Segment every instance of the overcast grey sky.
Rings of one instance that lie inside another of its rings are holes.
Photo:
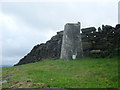
[[[94,1],[88,2],[62,2],[31,2],[33,3],[27,2],[22,2],[17,3],[13,2],[8,3],[8,2],[1,3],[2,7],[1,6],[0,19],[2,22],[1,35],[2,33],[2,64],[5,65],[13,65],[15,64],[30,51],[33,47],[34,46],[41,43],[45,43],[48,40],[59,31],[60,31],[64,29],[64,25],[69,22],[81,22],[82,26],[82,28],[87,27],[94,26],[97,28],[103,24],[106,25],[110,25],[115,26],[118,22],[118,0],[113,1],[115,0],[104,1],[100,2],[100,0],[98,2],[93,0]]]
[[[120,25],[120,0],[118,3],[118,22]]]

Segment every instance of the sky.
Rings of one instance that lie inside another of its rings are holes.
[[[97,0],[91,0],[91,2],[87,0],[83,0],[77,1],[79,0],[73,1],[74,0],[66,1],[57,1],[59,2],[52,0],[54,1],[30,2],[1,2],[0,5],[0,23],[1,27],[0,36],[1,49],[2,49],[1,53],[2,59],[0,56],[0,60],[2,60],[2,65],[13,65],[19,62],[19,60],[29,53],[32,48],[36,45],[41,43],[45,43],[47,41],[59,31],[64,30],[64,25],[67,23],[72,23],[81,22],[81,28],[84,28],[93,26],[97,28],[102,26],[104,23],[104,25],[108,25],[115,26],[118,22],[118,0]]]
[[[120,25],[120,0],[118,3],[118,22]]]

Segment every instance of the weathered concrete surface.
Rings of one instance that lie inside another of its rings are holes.
[[[65,26],[63,34],[63,38],[61,50],[61,54],[60,58],[66,60],[70,60],[78,58],[81,58],[83,55],[82,43],[81,39],[80,28],[80,23],[76,23],[70,24],[72,23],[67,23]]]

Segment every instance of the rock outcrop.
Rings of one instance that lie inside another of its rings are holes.
[[[40,61],[47,58],[54,59],[58,59],[60,56],[61,47],[63,34],[63,31],[59,31],[61,32],[57,32],[57,35],[53,36],[50,40],[45,43],[43,43],[39,45],[39,44],[33,47],[33,48],[30,53],[29,53],[23,58],[19,61],[19,63],[14,66],[25,64],[30,63],[31,63],[35,62]]]
[[[97,30],[95,27],[92,27],[81,29],[82,33],[81,32],[82,44],[83,48],[84,56],[88,56],[92,54],[89,53],[96,53],[100,54],[102,52],[106,54],[102,56],[106,56],[110,54],[115,50],[117,50],[117,51],[119,55],[120,49],[120,24],[118,24],[114,27],[107,25],[102,25],[102,28],[99,27]],[[29,53],[16,64],[15,66],[24,64],[31,63],[43,60],[44,59],[50,58],[51,59],[58,59],[60,58],[61,48],[63,33],[63,31],[59,31],[61,32],[57,32],[57,35],[53,36],[50,40],[45,43],[43,43],[39,45],[34,46],[30,53]],[[105,53],[106,52],[108,53]]]

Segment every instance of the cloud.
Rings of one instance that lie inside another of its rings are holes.
[[[46,42],[49,39],[54,35],[55,35],[56,32],[54,32],[50,29],[48,27],[48,31],[47,34],[45,29],[41,30],[37,30],[37,29],[30,26],[27,26],[23,21],[18,18],[14,16],[14,19],[12,16],[2,15],[4,16],[3,19],[4,19],[2,29],[2,33],[3,37],[2,42],[2,53],[3,59],[2,57],[3,63],[3,64],[8,64],[8,62],[6,63],[5,62],[9,60],[7,59],[11,59],[11,62],[16,61],[20,60],[21,56],[23,56],[29,52],[32,48],[33,46],[37,44]],[[19,56],[19,60],[18,58]],[[16,57],[16,60],[15,59]]]

